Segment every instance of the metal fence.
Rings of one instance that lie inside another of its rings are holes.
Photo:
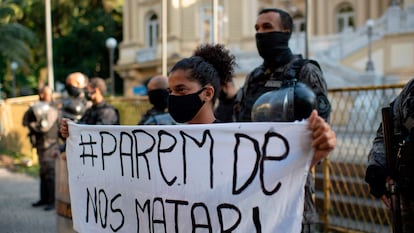
[[[369,195],[369,188],[364,179],[367,161],[367,157],[381,119],[381,108],[388,105],[398,94],[404,85],[387,85],[389,86],[364,87],[341,89],[333,89],[329,91],[329,97],[332,105],[331,124],[337,135],[337,147],[328,158],[321,165],[317,166],[315,174],[316,193],[315,197],[324,227],[325,232],[391,232],[391,220],[389,212],[383,203]]]

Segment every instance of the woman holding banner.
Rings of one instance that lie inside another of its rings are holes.
[[[215,118],[214,111],[215,102],[218,96],[220,85],[231,81],[233,74],[233,67],[235,63],[235,59],[225,47],[219,44],[213,45],[206,44],[199,47],[195,50],[192,57],[182,59],[173,66],[169,74],[169,87],[170,93],[168,107],[170,113],[174,120],[180,123],[197,124],[201,124],[218,123],[219,121]],[[336,147],[336,135],[327,122],[322,118],[318,114],[315,109],[308,119],[313,138],[312,145],[315,149],[315,153],[312,162],[312,166],[324,158]]]
[[[219,123],[214,114],[214,108],[215,102],[219,93],[220,84],[231,81],[233,73],[234,57],[221,45],[202,45],[195,50],[193,56],[181,60],[174,65],[170,71],[168,83],[169,83],[169,111],[174,120],[180,123],[195,124],[204,124]],[[159,164],[154,169],[159,170],[159,178],[164,186],[169,189],[173,186],[180,187],[180,191],[184,187],[189,190],[192,188],[189,181],[187,184],[187,170],[193,168],[188,174],[202,174],[198,168],[202,167],[206,171],[210,174],[209,187],[201,185],[198,179],[192,180],[192,185],[196,185],[198,187],[203,187],[210,191],[216,187],[222,187],[223,184],[229,188],[231,186],[232,190],[228,189],[228,194],[237,201],[233,203],[238,203],[240,198],[244,198],[253,193],[241,194],[241,193],[250,183],[250,178],[243,176],[244,178],[248,178],[244,185],[240,186],[237,185],[237,166],[233,165],[237,163],[237,159],[233,160],[230,156],[221,156],[222,154],[231,155],[231,152],[224,150],[228,148],[233,152],[232,148],[224,146],[228,144],[222,144],[219,146],[221,153],[219,153],[221,160],[224,158],[226,162],[220,163],[221,167],[213,167],[212,148],[206,153],[207,157],[202,157],[198,156],[194,157],[188,156],[182,150],[188,151],[181,146],[186,145],[185,140],[188,137],[184,137],[183,141],[180,141],[180,147],[175,142],[173,147],[177,146],[178,150],[174,150],[169,146],[168,152],[164,151],[161,141],[156,142],[156,140],[152,143],[158,143],[158,146],[147,145],[149,141],[143,140],[130,140],[132,141],[145,143],[145,147],[150,147],[155,149],[154,153],[168,153],[172,152],[172,157],[176,155],[186,161],[181,164],[179,160],[177,166],[183,169],[182,176],[177,182],[176,178],[170,180],[165,177],[163,170],[172,168],[175,171],[175,167],[164,161],[160,163],[159,156],[150,156],[149,153],[147,157],[158,161],[158,163],[148,162],[148,164]],[[290,203],[296,203],[296,205],[290,205],[296,212],[294,219],[292,219],[290,213],[281,217],[290,219],[285,225],[283,221],[276,223],[273,222],[274,217],[273,213],[274,209],[260,211],[259,204],[251,203],[254,208],[246,207],[250,210],[242,213],[250,215],[252,216],[249,218],[243,218],[243,222],[240,226],[241,228],[252,229],[252,228],[261,229],[261,222],[266,223],[266,227],[263,228],[282,227],[282,229],[298,229],[298,224],[290,224],[291,222],[300,223],[301,211],[297,212],[298,208],[298,204],[302,205],[299,199],[303,201],[301,198],[302,193],[296,191],[304,189],[298,183],[297,179],[289,177],[293,179],[285,180],[291,184],[295,184],[297,185],[293,192],[296,194],[296,198],[291,198]],[[311,145],[315,150],[313,158],[314,162],[322,158],[327,156],[330,151],[336,146],[336,137],[330,126],[314,111],[308,120],[309,126],[312,132],[304,132],[308,135],[312,135]],[[175,193],[173,199],[168,198],[166,197],[165,201],[171,203],[171,200],[181,200],[186,203],[196,203],[193,205],[189,206],[189,211],[193,211],[195,207],[199,208],[198,203],[208,203],[212,207],[217,206],[217,217],[223,224],[223,216],[220,214],[223,208],[234,210],[236,214],[235,216],[241,218],[241,212],[238,212],[239,208],[228,203],[222,203],[210,202],[211,200],[200,198],[198,192],[196,197],[187,196],[188,192],[180,192],[169,192],[170,194]],[[255,186],[252,190],[259,192],[261,197],[281,197],[278,195],[268,195],[278,191],[282,183],[278,182],[274,189],[270,190],[263,186],[265,182],[262,176],[259,181],[261,186]],[[135,193],[131,195],[137,202],[146,203],[152,199],[153,202],[163,201],[163,198],[152,198],[159,192],[165,193],[165,189],[161,188],[159,189],[156,188],[152,189],[148,189],[148,199],[145,197],[137,197]],[[192,217],[192,222],[186,222],[189,224],[183,224],[186,228],[208,228],[221,227],[222,231],[226,226],[212,226],[215,224],[199,224],[194,222]],[[193,132],[199,133],[200,129],[212,127],[198,127],[194,125],[193,127],[183,126],[179,128],[180,132],[177,132],[178,128],[172,127],[169,129],[173,134],[182,133],[187,136],[188,134],[180,131],[183,130],[197,130]],[[171,135],[163,129],[161,130],[156,127],[147,127],[150,134],[143,133],[148,136],[152,134],[160,136],[161,131],[163,136],[168,135],[175,137]],[[311,159],[308,155],[306,159],[302,159],[303,164],[302,168],[307,171]],[[61,133],[67,136],[69,135],[67,123],[61,125]],[[195,139],[195,148],[199,150],[202,143],[207,148],[209,143],[202,142],[198,142]],[[299,183],[304,185],[305,181],[304,173],[298,171],[299,177],[303,178]],[[256,164],[258,164],[260,156],[265,157],[263,156],[271,157],[264,153],[257,153]],[[80,221],[79,212],[77,212],[77,218],[82,227],[89,223]],[[215,179],[213,174],[216,174],[219,180],[225,182],[218,184],[214,183]],[[313,152],[301,150],[298,154],[291,153],[293,155],[302,155],[302,153],[308,154]],[[234,221],[232,225],[228,229],[239,226],[239,221]],[[284,189],[284,195],[281,196],[291,195],[290,189]],[[248,177],[254,177],[257,173],[257,169],[254,169]],[[132,211],[127,207],[120,207],[118,210]],[[73,133],[75,134],[79,133],[80,127],[75,127],[76,131]],[[270,219],[261,219],[260,216],[270,216]],[[305,123],[300,126],[302,133],[305,127]],[[212,138],[209,138],[211,147],[214,143]],[[79,166],[74,161],[73,168],[78,168]],[[188,150],[189,154],[194,154],[195,150]],[[272,203],[276,203],[279,199],[271,199]],[[272,171],[278,171],[277,166],[273,167]],[[146,190],[147,186],[143,186],[138,189]],[[229,185],[231,181],[229,177],[233,177],[233,184]],[[129,223],[127,227],[132,228],[134,224]],[[163,226],[167,229],[167,224],[164,220]],[[205,166],[205,161],[209,162],[210,166]],[[155,219],[149,219],[148,223],[151,227],[151,221]],[[300,137],[296,135],[292,138],[295,140]],[[177,227],[178,227],[178,223],[176,222],[171,223]],[[79,211],[83,208],[79,205],[77,209]],[[264,199],[260,199],[265,206],[267,202],[263,202]],[[306,138],[306,142],[310,142],[310,138]],[[190,164],[200,165],[200,167],[196,166],[191,166]],[[101,179],[102,182],[107,183],[107,180]],[[190,135],[189,137],[190,141],[194,140]],[[178,162],[174,159],[168,162]],[[287,164],[281,164],[281,169]],[[245,171],[244,167],[242,165],[240,169]],[[257,199],[254,194],[251,199]],[[72,141],[72,145],[81,145],[77,144]],[[213,170],[218,169],[217,175]],[[104,155],[103,151],[97,154]],[[131,146],[131,148],[140,148],[135,146]],[[75,136],[69,139],[75,140]],[[235,146],[235,150],[237,151],[238,146]],[[163,196],[165,195],[161,193],[159,197]],[[112,128],[115,131],[120,129]],[[117,171],[120,168],[114,167]],[[206,212],[209,207],[205,206],[203,208],[207,208]],[[101,141],[101,145],[106,144]],[[105,156],[105,158],[109,158],[111,156]],[[232,164],[235,169],[231,169]],[[89,169],[89,167],[84,169],[85,171]],[[136,184],[140,184],[137,179]],[[265,213],[267,214],[260,215],[260,213]],[[226,126],[231,128],[233,127],[228,125]],[[267,130],[262,132],[266,134]],[[236,141],[240,139],[237,136]],[[130,179],[128,179],[128,186],[129,184]],[[253,220],[251,223],[248,219]],[[81,159],[77,161],[81,163]],[[261,167],[260,171],[264,171]],[[220,179],[224,177],[227,179]],[[232,216],[230,219],[234,220]],[[122,133],[118,132],[117,135]],[[241,149],[242,151],[245,147]],[[252,162],[251,160],[247,162]],[[150,170],[148,166],[148,171]],[[82,204],[87,205],[87,203]]]

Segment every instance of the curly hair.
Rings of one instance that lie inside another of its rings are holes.
[[[223,45],[219,44],[214,45],[208,44],[198,46],[191,57],[183,59],[179,61],[171,68],[170,72],[177,70],[191,70],[191,77],[187,77],[191,80],[199,82],[202,87],[208,84],[212,85],[215,91],[213,99],[213,103],[217,98],[220,86],[220,85],[225,83],[231,81],[234,73],[235,58]]]
[[[220,84],[224,84],[232,80],[234,73],[235,59],[234,55],[231,54],[229,50],[224,47],[224,45],[220,44],[213,45],[211,44],[205,44],[196,48],[192,56],[198,56],[203,58],[207,62],[211,64],[217,71],[219,75],[220,79]]]

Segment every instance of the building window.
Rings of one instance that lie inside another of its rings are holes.
[[[157,46],[157,42],[159,34],[159,26],[158,17],[156,14],[152,14],[148,19],[147,21],[146,32],[146,46],[149,48],[154,48]]]
[[[353,7],[349,4],[345,4],[341,6],[338,9],[336,16],[337,28],[337,32],[340,33],[346,31],[353,30],[355,26],[354,15],[354,11]]]
[[[200,19],[201,17],[200,23],[201,21],[200,30],[200,37],[201,43],[213,43],[213,14],[213,10],[211,6],[202,6],[204,7],[201,7]],[[222,6],[218,6],[217,11],[218,16],[217,17],[218,24],[217,29],[218,27],[217,37],[218,35],[217,41],[219,42],[223,40],[223,23],[224,21],[223,10]]]
[[[303,15],[304,14],[298,13],[293,16],[293,33],[296,33],[305,32],[306,27],[305,24],[305,19]]]

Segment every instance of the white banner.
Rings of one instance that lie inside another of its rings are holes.
[[[206,232],[261,232],[265,233],[282,232],[300,232],[304,202],[304,187],[313,152],[310,146],[311,135],[307,121],[291,123],[238,123],[162,126],[97,126],[69,124],[70,136],[67,140],[67,152],[70,192],[74,229],[81,233],[98,232],[169,232],[173,233]]]

